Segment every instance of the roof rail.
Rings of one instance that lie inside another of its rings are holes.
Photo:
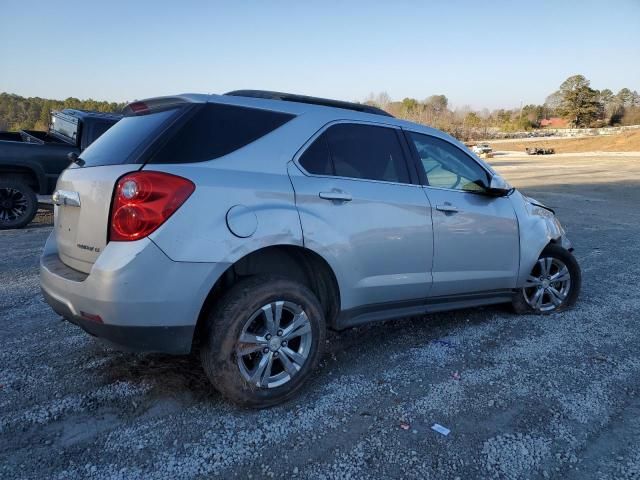
[[[366,113],[393,117],[392,115],[379,108],[369,105],[315,97],[281,92],[258,90],[237,90],[226,93],[225,95],[246,97],[268,99],[310,104],[352,110]]]

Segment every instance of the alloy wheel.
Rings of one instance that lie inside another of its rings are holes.
[[[265,305],[252,314],[244,325],[235,349],[238,366],[242,375],[246,381],[261,388],[273,388],[281,386],[289,381],[301,370],[308,358],[311,349],[312,337],[311,322],[302,307],[291,302],[280,300]]]
[[[571,286],[571,276],[568,268],[564,262],[557,258],[551,257],[544,257],[539,259],[528,278],[523,291],[524,298],[528,305],[535,310],[541,312],[550,312],[559,308],[563,305],[569,294]]]

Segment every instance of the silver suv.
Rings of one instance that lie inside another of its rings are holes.
[[[517,312],[546,314],[572,306],[577,298],[582,278],[570,244],[553,211],[510,187],[498,174],[455,139],[437,130],[394,118],[380,110],[364,105],[265,91],[240,91],[222,95],[183,95],[150,99],[128,105],[125,117],[85,151],[60,177],[55,194],[55,226],[41,257],[41,283],[44,296],[56,312],[93,335],[122,346],[139,350],[186,354],[198,345],[205,371],[215,387],[234,402],[261,408],[283,401],[295,394],[320,359],[326,328],[341,329],[366,322],[511,301]]]

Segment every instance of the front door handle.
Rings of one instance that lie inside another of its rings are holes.
[[[320,192],[319,197],[323,199],[335,201],[347,202],[352,200],[352,195],[346,192],[342,191],[331,191],[327,192]]]
[[[449,213],[453,213],[458,212],[458,208],[456,206],[446,203],[447,204],[440,205],[436,205],[437,210]]]

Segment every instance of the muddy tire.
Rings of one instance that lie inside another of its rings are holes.
[[[258,275],[239,281],[208,311],[201,349],[201,358],[204,370],[212,383],[224,396],[238,405],[255,408],[265,408],[285,401],[294,396],[317,365],[325,340],[325,321],[323,310],[314,294],[302,284],[282,277],[263,275]]]
[[[26,184],[20,180],[8,179],[0,179],[0,230],[5,229],[16,229],[23,228],[31,222],[37,212],[38,206],[37,198],[33,190]]]
[[[581,271],[577,261],[571,252],[557,245],[550,244],[544,249],[528,278],[526,285],[515,293],[512,302],[515,312],[521,314],[549,314],[568,309],[574,306],[578,298],[581,287]]]

